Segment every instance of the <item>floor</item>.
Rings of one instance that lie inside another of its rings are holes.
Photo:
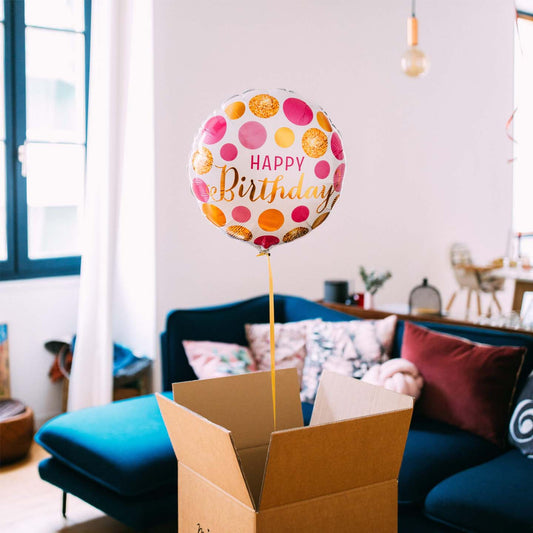
[[[37,463],[48,455],[41,447],[34,443],[27,457],[20,462],[0,468],[0,531],[4,533],[93,533],[135,533],[133,530],[105,515],[100,511],[72,495],[68,495],[67,514],[67,520],[61,516],[61,491],[56,487],[41,480],[38,474]]]

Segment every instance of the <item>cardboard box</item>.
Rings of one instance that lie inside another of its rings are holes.
[[[397,530],[397,481],[412,412],[412,398],[330,372],[322,375],[310,426],[303,427],[298,377],[294,369],[276,371],[277,431],[273,431],[270,373],[266,372],[173,384],[174,402],[158,394],[158,401],[178,462],[178,532],[183,533],[260,533],[301,532],[312,533],[370,531],[382,533]]]

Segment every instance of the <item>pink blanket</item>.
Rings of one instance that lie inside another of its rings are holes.
[[[374,385],[382,386],[387,389],[400,393],[409,395],[417,399],[420,395],[423,385],[423,379],[415,365],[405,359],[399,358],[395,358],[389,360],[382,364],[371,367],[361,380]]]

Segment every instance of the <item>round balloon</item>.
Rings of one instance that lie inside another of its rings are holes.
[[[284,89],[265,91],[251,90],[229,99],[203,123],[195,140],[189,163],[189,173],[191,189],[207,219],[231,237],[250,243],[261,251],[267,251],[276,245],[291,242],[306,235],[324,222],[339,198],[345,172],[345,158],[340,135],[324,110],[292,92]]]

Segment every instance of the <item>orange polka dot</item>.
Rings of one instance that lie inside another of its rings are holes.
[[[282,226],[284,222],[284,218],[283,214],[279,211],[275,209],[269,209],[262,212],[259,216],[258,221],[258,226],[265,231],[276,231]]]
[[[317,120],[321,128],[328,132],[331,132],[332,130],[331,124],[326,116],[323,112],[318,112],[317,115]]]
[[[277,130],[274,137],[276,144],[282,148],[287,148],[291,146],[294,142],[295,138],[295,134],[290,128],[286,127],[282,127]]]
[[[240,101],[231,103],[224,109],[228,117],[233,120],[240,118],[244,114],[246,107],[244,103]]]
[[[220,227],[225,225],[226,221],[226,218],[222,210],[216,206],[205,202],[202,206],[202,210],[205,215],[208,219],[211,222],[215,225]]]

